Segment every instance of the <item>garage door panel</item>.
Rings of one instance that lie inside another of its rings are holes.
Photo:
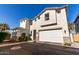
[[[49,31],[40,31],[39,34],[39,41],[43,41],[52,42],[62,43],[63,41],[62,30],[51,30]]]

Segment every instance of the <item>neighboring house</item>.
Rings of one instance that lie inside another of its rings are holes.
[[[60,43],[64,43],[64,39],[65,37],[69,37],[69,33],[67,19],[67,12],[66,14],[67,10],[67,6],[63,6],[65,7],[54,7],[46,8],[40,13],[36,16],[32,22],[32,26],[31,24],[30,29],[32,35],[31,38],[35,41],[51,42]]]
[[[27,18],[22,18],[20,21],[20,27],[22,27],[24,29],[30,30],[30,20]]]
[[[79,15],[78,15],[73,23],[74,24],[74,28],[73,28],[72,32],[73,36],[72,34],[73,42],[79,42]]]
[[[22,18],[20,21],[20,27],[17,27],[13,29],[12,36],[15,37],[13,36],[20,37],[22,33],[25,33],[27,37],[28,36],[30,35],[30,20],[26,18]]]
[[[20,37],[22,33],[26,33],[27,36],[29,34],[27,33],[28,31],[21,27],[18,27],[13,29],[13,34],[12,32],[13,36],[15,36]]]
[[[75,32],[78,33],[79,33],[79,15],[78,15],[75,20],[74,22],[75,26]]]

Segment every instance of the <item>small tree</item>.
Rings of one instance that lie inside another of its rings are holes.
[[[68,23],[68,28],[70,33],[74,28],[74,24],[72,23]]]
[[[8,24],[0,24],[0,30],[2,31],[10,29]]]

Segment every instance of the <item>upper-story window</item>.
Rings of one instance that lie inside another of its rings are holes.
[[[49,20],[49,13],[46,13],[45,16],[45,20]]]
[[[30,21],[29,24],[32,25],[32,21]]]
[[[61,13],[61,10],[56,10],[57,13]]]
[[[40,16],[38,16],[38,19],[40,19]]]
[[[35,20],[36,22],[36,17]]]

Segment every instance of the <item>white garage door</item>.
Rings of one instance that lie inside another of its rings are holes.
[[[40,31],[39,34],[39,41],[40,41],[53,42],[59,43],[63,43],[63,41],[62,30],[49,30],[47,31]]]

